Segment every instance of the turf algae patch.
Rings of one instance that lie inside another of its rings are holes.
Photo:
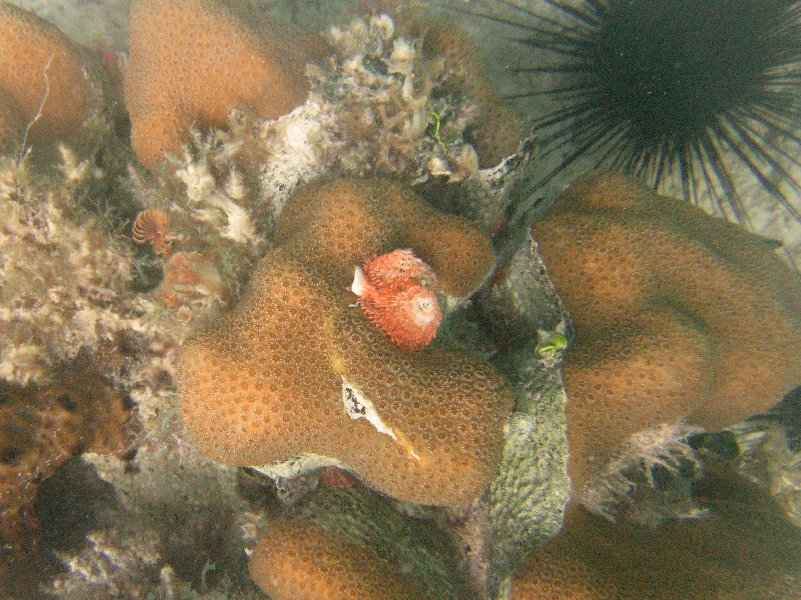
[[[516,404],[506,430],[506,442],[498,474],[482,500],[489,518],[492,542],[487,558],[489,562],[486,585],[491,598],[498,597],[508,585],[508,579],[521,559],[534,547],[542,543],[560,530],[568,497],[566,421],[564,412],[565,396],[559,372],[562,351],[548,352],[536,340],[547,337],[546,330],[555,331],[564,323],[565,313],[545,270],[533,240],[529,237],[513,254],[504,268],[504,276],[496,280],[483,300],[488,306],[489,316],[501,331],[528,331],[525,342],[510,341],[515,349],[509,351],[499,365],[509,378],[516,391]]]

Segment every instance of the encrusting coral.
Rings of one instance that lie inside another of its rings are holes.
[[[249,567],[252,578],[274,600],[418,600],[423,599],[414,580],[398,571],[374,552],[312,525],[290,521],[277,521],[272,523],[251,557]]]
[[[322,39],[252,8],[243,0],[194,0],[177,3],[166,0],[137,0],[132,3],[130,59],[125,88],[126,103],[132,122],[131,142],[141,162],[150,168],[156,165],[169,153],[180,156],[181,145],[189,140],[190,127],[225,127],[231,108],[252,109],[261,119],[274,119],[291,111],[305,101],[310,88],[305,75],[305,62],[324,57],[329,51]]]
[[[277,225],[276,246],[261,262],[240,305],[211,329],[185,344],[179,367],[179,391],[183,415],[195,444],[214,458],[237,465],[259,465],[287,460],[300,453],[326,456],[350,467],[367,483],[392,496],[416,503],[452,505],[470,502],[484,489],[498,464],[503,441],[503,425],[511,403],[511,393],[503,378],[481,358],[459,349],[433,346],[415,354],[401,351],[352,304],[354,297],[347,289],[355,267],[370,257],[397,248],[410,248],[437,272],[442,291],[462,297],[480,285],[495,261],[489,240],[466,220],[436,212],[405,188],[380,180],[337,180],[308,185],[290,199]]]
[[[533,233],[556,288],[564,300],[575,329],[575,338],[566,355],[562,371],[568,398],[566,409],[572,485],[575,494],[612,458],[615,448],[635,432],[684,419],[688,424],[716,430],[771,407],[801,381],[801,280],[775,256],[769,242],[694,208],[656,194],[634,180],[600,172],[572,184],[543,218],[534,224]]]
[[[256,582],[276,600],[360,598],[375,600],[387,598],[429,598],[439,600],[464,600],[475,597],[466,584],[464,566],[456,540],[431,515],[421,518],[411,510],[399,510],[396,501],[375,494],[354,479],[345,487],[330,487],[322,484],[282,516],[268,523],[250,561],[250,572]],[[379,584],[385,576],[387,581],[386,590]],[[443,510],[426,508],[432,514]]]
[[[7,2],[0,4],[0,55],[4,56],[0,64],[0,151],[15,151],[18,155],[27,150],[47,155],[55,141],[73,141],[79,137],[86,137],[102,123],[101,115],[107,100],[108,85],[98,61],[68,40],[58,29],[34,15]]]

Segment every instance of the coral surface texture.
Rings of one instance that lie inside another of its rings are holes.
[[[567,411],[572,483],[577,490],[611,458],[612,451],[632,433],[681,419],[715,430],[772,407],[801,381],[801,281],[776,257],[769,242],[689,206],[654,193],[635,180],[604,172],[587,177],[569,187],[545,217],[534,225],[533,232],[549,272],[575,326],[576,341],[568,351],[562,371],[568,396]]]
[[[291,197],[277,225],[276,248],[263,259],[241,304],[232,314],[185,346],[180,363],[180,393],[183,415],[197,445],[216,459],[240,465],[259,465],[287,459],[299,453],[323,454],[351,467],[370,484],[397,498],[425,504],[462,504],[478,497],[500,461],[504,421],[511,404],[511,391],[502,377],[485,360],[459,349],[436,345],[414,354],[403,351],[376,329],[354,303],[355,296],[347,289],[356,266],[375,255],[397,248],[410,248],[437,272],[442,291],[462,297],[480,284],[495,260],[488,239],[464,219],[437,213],[404,188],[379,180],[340,180],[309,185]]]
[[[733,11],[700,10],[698,0],[325,0],[0,0],[0,600],[801,600],[801,261],[801,220],[793,208],[801,191],[801,161],[782,145],[800,114],[801,0],[741,0],[748,35],[725,26]],[[782,68],[709,89],[717,97],[747,85],[754,107],[683,138],[662,133],[628,169],[663,173],[651,188],[624,175],[574,170],[601,151],[611,164],[631,150],[628,97],[608,82],[631,81],[673,126],[681,97],[652,94],[641,78],[678,85],[701,64],[689,38],[642,35],[660,28],[620,14],[669,14],[676,6],[692,32],[721,31],[726,64],[749,64],[764,55]],[[657,194],[694,189],[703,176],[723,218],[749,214],[749,231],[711,215],[711,200],[684,201]],[[675,76],[641,68],[648,57],[619,51],[642,41]],[[751,26],[763,12],[771,23],[769,40]],[[597,70],[607,97],[582,83]],[[579,62],[546,61],[548,51]],[[751,198],[744,176],[763,190]]]

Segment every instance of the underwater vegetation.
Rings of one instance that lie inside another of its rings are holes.
[[[82,47],[34,14],[0,0],[0,353],[0,596],[15,600],[448,600],[801,598],[801,456],[796,425],[801,377],[801,279],[780,260],[778,245],[711,214],[703,196],[712,188],[727,215],[763,233],[783,231],[784,250],[801,247],[801,224],[790,213],[795,162],[783,153],[768,161],[734,132],[752,117],[734,108],[723,135],[707,124],[719,165],[701,140],[682,189],[681,151],[695,139],[675,137],[651,151],[630,120],[607,139],[576,123],[609,127],[612,113],[581,82],[574,94],[544,93],[564,122],[536,122],[506,104],[476,39],[431,7],[398,1],[132,0],[117,25],[132,35]],[[505,28],[516,18],[532,51],[549,45],[579,60],[566,42],[615,45],[617,26],[594,32],[615,11],[645,11],[658,21],[666,4],[534,3],[495,2]],[[750,10],[768,45],[758,59],[770,62],[776,14],[795,15],[793,3]],[[789,154],[770,122],[792,126],[792,102],[748,125]],[[620,169],[573,176],[580,147]],[[790,64],[784,89],[776,76],[748,107],[776,101],[795,86]],[[555,181],[569,173],[572,183],[540,204],[546,185],[532,194],[530,182]],[[563,63],[531,63],[537,74],[568,79]],[[669,196],[672,181],[677,194],[694,195],[706,212]],[[776,188],[764,184],[743,156],[750,156]],[[743,174],[762,190],[752,196],[739,182]]]
[[[510,26],[509,36],[537,52],[511,68],[532,78],[515,97],[533,105],[542,158],[554,157],[538,181],[543,185],[574,166],[604,168],[636,176],[663,193],[676,194],[722,213],[729,219],[753,227],[750,199],[755,187],[765,190],[766,199],[795,221],[801,221],[801,182],[798,175],[801,115],[801,3],[784,0],[703,1],[556,0],[542,3],[488,0],[483,15]],[[501,15],[490,11],[498,6],[509,9]]]

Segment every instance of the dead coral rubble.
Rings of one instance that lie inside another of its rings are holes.
[[[125,285],[133,269],[130,250],[114,242],[103,221],[77,207],[77,185],[93,175],[84,161],[77,163],[69,152],[61,165],[64,176],[57,175],[49,180],[37,180],[12,158],[0,157],[0,278],[4,282],[0,291],[0,377],[12,383],[49,383],[53,370],[61,364],[74,360],[82,349],[95,352],[105,345],[111,346],[120,332],[147,328],[137,319],[141,314],[134,300],[125,294]]]
[[[369,257],[396,248],[410,248],[436,271],[443,291],[464,296],[480,284],[495,261],[488,239],[465,220],[437,213],[406,189],[381,180],[340,180],[310,185],[290,200],[278,224],[277,245],[261,262],[239,307],[211,329],[185,344],[179,364],[179,390],[183,414],[195,444],[214,458],[238,465],[257,465],[286,460],[301,452],[324,456],[343,463],[380,491],[408,501],[433,504],[462,504],[476,498],[487,484],[500,458],[504,422],[511,403],[510,391],[502,377],[482,359],[462,350],[434,346],[413,355],[402,351],[371,325],[347,289],[355,267]]]

